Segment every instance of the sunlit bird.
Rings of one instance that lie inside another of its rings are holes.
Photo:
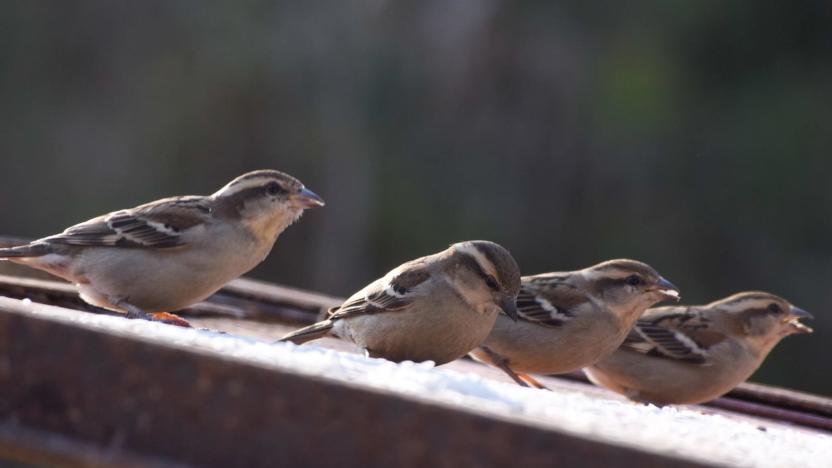
[[[743,292],[703,306],[679,306],[650,309],[640,319],[620,349],[606,359],[585,370],[590,380],[597,384],[634,400],[659,404],[680,404],[705,402],[719,397],[750,377],[780,340],[793,333],[811,333],[812,329],[800,322],[801,318],[812,318],[811,314],[791,304],[783,298],[765,292]]]
[[[166,313],[184,308],[206,298],[229,281],[248,271],[265,259],[280,233],[300,217],[305,209],[324,205],[324,201],[295,178],[276,170],[259,170],[239,176],[210,196],[181,196],[162,199],[133,208],[112,212],[71,227],[59,234],[37,240],[25,245],[0,250],[0,258],[49,272],[75,284],[83,300],[98,307],[125,313],[131,318],[158,319],[182,323],[181,319]]]
[[[678,300],[678,289],[649,266],[634,260],[619,259],[607,261],[585,269],[570,272],[548,273],[523,277],[517,303],[519,320],[516,324],[506,316],[499,316],[491,333],[482,345],[471,353],[475,359],[500,368],[519,384],[545,388],[529,374],[556,374],[577,370],[593,363],[615,351],[624,340],[637,319],[648,307],[665,300]]]
[[[438,365],[460,358],[482,342],[491,330],[500,311],[516,319],[515,299],[520,286],[519,268],[510,253],[497,244],[487,241],[469,241],[454,244],[444,251],[404,263],[353,295],[340,306],[330,310],[328,319],[293,332],[281,340],[298,344],[330,335],[336,336],[355,343],[373,357],[381,357],[394,361],[433,361]]]

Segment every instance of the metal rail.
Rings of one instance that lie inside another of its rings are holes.
[[[197,317],[216,316],[245,319],[251,321],[297,325],[312,323],[321,311],[340,302],[338,298],[247,279],[239,279],[232,282],[205,302],[179,312],[182,316]],[[725,396],[705,405],[745,415],[760,417],[775,421],[788,423],[808,428],[832,431],[832,399],[796,391],[745,382]],[[19,299],[28,298],[35,302],[94,312],[112,314],[84,303],[71,285],[57,281],[0,275],[0,295]],[[581,372],[557,377],[584,382],[588,382]]]
[[[419,398],[301,374],[243,358],[230,358],[217,351],[173,345],[153,336],[111,331],[105,327],[86,327],[56,316],[53,308],[0,297],[0,464],[83,466],[230,466],[264,467],[281,466],[586,466],[587,459],[602,467],[698,467],[706,465],[654,450],[583,437],[527,419],[514,420],[460,405],[430,403]],[[65,310],[68,316],[84,312]]]

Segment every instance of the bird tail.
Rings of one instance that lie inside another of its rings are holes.
[[[332,320],[324,320],[292,332],[277,341],[280,342],[291,342],[298,345],[310,341],[321,338],[329,334],[333,327],[334,323]]]
[[[339,310],[341,306],[336,306],[326,309],[322,308],[319,313],[317,317],[317,321],[324,321],[332,317],[333,314]]]
[[[0,248],[0,259],[14,258],[19,257],[36,257],[45,255],[49,253],[49,249],[45,244],[37,243],[33,243],[7,248]]]

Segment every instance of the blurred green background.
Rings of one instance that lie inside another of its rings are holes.
[[[754,1],[536,2],[482,1],[214,2],[158,1],[8,2],[0,20],[0,233],[39,237],[105,212],[176,194],[209,194],[242,171],[275,167],[297,176],[329,202],[283,234],[269,259],[252,274],[256,277],[334,294],[348,294],[405,260],[436,251],[459,239],[487,238],[509,247],[526,273],[576,269],[616,256],[645,260],[682,288],[685,302],[704,303],[747,288],[775,292],[817,315],[815,335],[790,337],[775,350],[754,380],[831,395],[830,342],[832,326],[832,153],[832,4],[827,1],[761,2]]]

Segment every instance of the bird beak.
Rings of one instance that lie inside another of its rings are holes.
[[[813,329],[800,322],[800,319],[814,319],[813,315],[806,311],[796,306],[792,306],[789,315],[785,320],[788,325],[790,333],[812,333]]]
[[[321,207],[325,205],[324,200],[319,196],[307,188],[303,187],[302,189],[290,197],[291,202],[297,206],[306,209],[310,208]]]
[[[677,302],[681,299],[678,288],[672,283],[662,277],[659,277],[654,290],[661,294],[665,299],[669,300],[673,300]]]
[[[500,302],[499,307],[516,323],[518,319],[518,313],[516,303],[516,296],[504,296]]]

